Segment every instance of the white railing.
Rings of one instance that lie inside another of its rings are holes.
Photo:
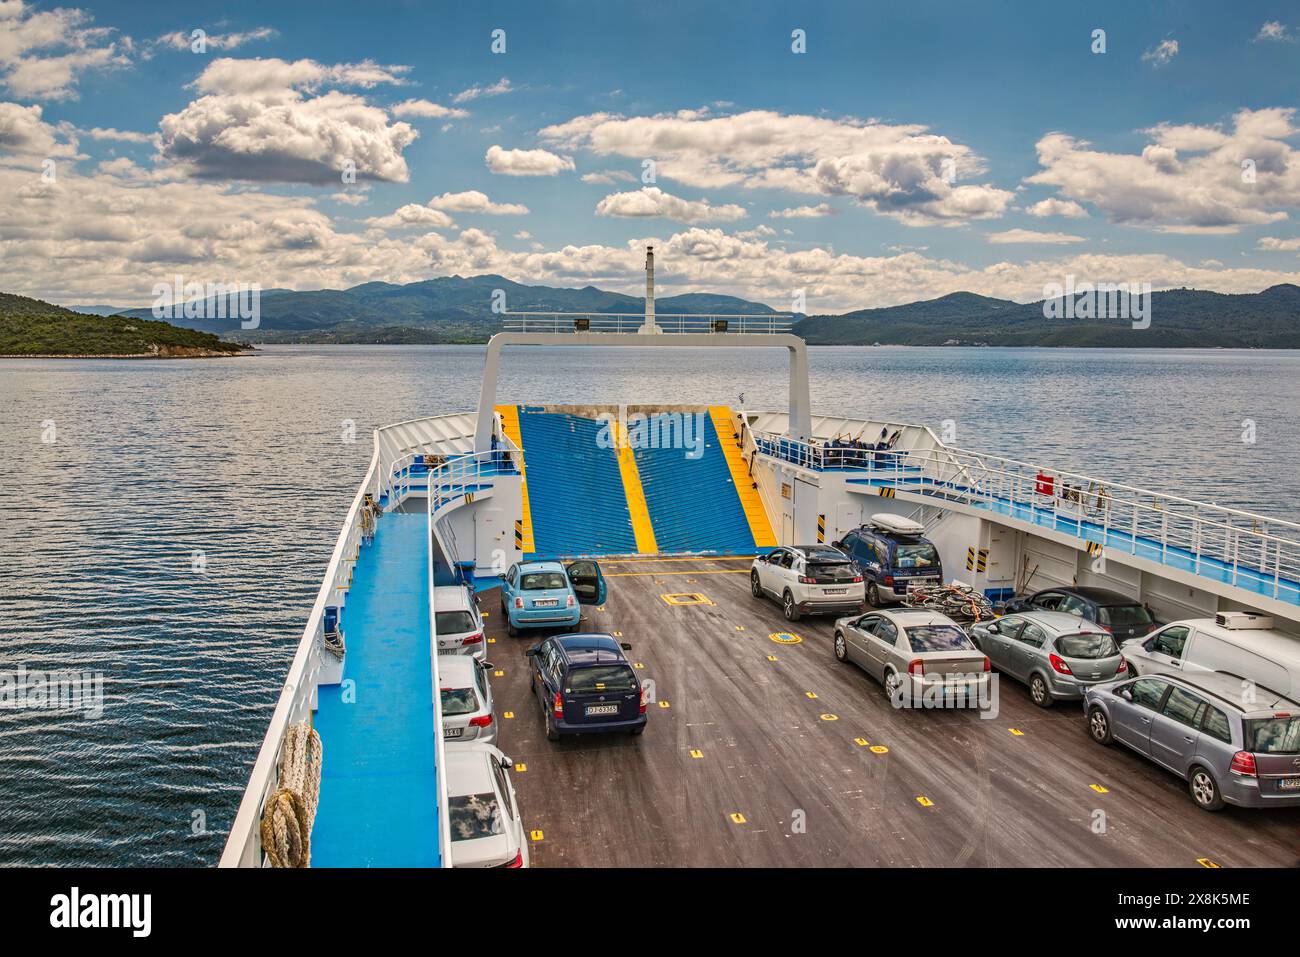
[[[551,333],[597,332],[606,333],[639,333],[646,321],[643,313],[598,313],[512,311],[504,314],[504,330],[512,332]],[[718,333],[775,334],[791,332],[792,318],[785,314],[656,314],[655,323],[661,333]]]
[[[1004,457],[949,447],[913,450],[861,451],[828,448],[816,443],[804,443],[768,433],[755,435],[761,454],[817,471],[829,468],[860,470],[871,478],[901,490],[978,506],[1104,545],[1108,550],[1138,554],[1174,568],[1190,565],[1186,570],[1294,604],[1300,599],[1292,583],[1300,580],[1300,524],[1240,510],[1108,481],[1072,471],[1055,469]]]
[[[362,536],[361,512],[364,496],[375,480],[379,461],[378,439],[366,477],[360,485],[347,514],[264,738],[219,863],[219,867],[261,867],[263,863],[260,829],[262,810],[266,800],[278,785],[278,765],[284,733],[290,726],[309,719],[315,705],[318,676],[322,668],[324,611],[327,606],[343,606],[359,554]]]

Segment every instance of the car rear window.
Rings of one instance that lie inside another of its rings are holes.
[[[954,626],[944,625],[907,626],[906,633],[914,652],[932,652],[977,650],[965,633]]]
[[[935,566],[939,564],[939,557],[937,551],[933,545],[926,543],[920,544],[901,544],[897,546],[896,556],[896,563],[898,568],[919,568]]]
[[[567,587],[567,580],[565,576],[559,573],[549,572],[525,573],[521,579],[521,590],[542,590],[563,589]]]
[[[1253,752],[1267,754],[1293,754],[1300,753],[1300,716],[1289,716],[1247,720],[1244,724],[1246,728],[1246,749]]]
[[[1152,624],[1154,620],[1145,606],[1139,603],[1123,605],[1100,606],[1098,610],[1098,619],[1100,624],[1112,627],[1123,627]]]
[[[457,716],[475,713],[478,709],[478,703],[473,689],[468,688],[458,689],[443,688],[440,693],[442,712],[444,716]]]
[[[1061,655],[1068,658],[1083,659],[1101,659],[1116,656],[1119,652],[1112,635],[1100,633],[1080,633],[1078,634],[1059,636],[1056,641],[1056,647]]]
[[[807,565],[809,576],[819,581],[851,582],[857,576],[857,572],[852,564],[845,562],[820,562]]]
[[[573,669],[569,674],[567,688],[574,693],[589,693],[606,692],[621,693],[637,690],[638,683],[633,671],[625,665],[595,665]]]
[[[435,619],[435,626],[438,634],[443,635],[458,634],[475,630],[475,623],[469,611],[448,611],[436,612]]]
[[[505,830],[500,807],[497,797],[493,792],[454,796],[449,798],[449,817],[451,837],[452,841],[470,840],[503,834]]]

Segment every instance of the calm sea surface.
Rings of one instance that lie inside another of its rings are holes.
[[[184,361],[0,360],[0,667],[104,672],[103,717],[0,709],[0,864],[212,865],[217,859],[348,503],[369,462],[371,428],[403,419],[473,408],[482,364],[482,347],[268,347],[252,358]],[[957,444],[1294,519],[1300,511],[1300,352],[827,348],[811,349],[813,411],[927,423],[955,421]],[[785,408],[785,353],[765,350],[722,365],[707,350],[573,350],[507,352],[502,401],[733,403],[743,391],[748,408]],[[1257,440],[1243,443],[1244,420],[1253,420]],[[344,442],[348,419],[355,423],[357,442]]]

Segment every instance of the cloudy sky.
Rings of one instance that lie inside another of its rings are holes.
[[[1300,279],[1300,9],[1288,3],[1133,2],[1075,4],[869,3],[528,2],[90,3],[79,6],[0,0],[0,289],[67,303],[148,304],[155,282],[250,282],[302,290],[496,272],[521,282],[637,290],[646,241],[658,245],[662,292],[725,291],[788,309],[800,289],[811,313],[894,304],[965,290],[1029,302],[1065,277],[1247,292]]]

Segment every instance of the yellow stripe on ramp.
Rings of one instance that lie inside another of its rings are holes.
[[[625,423],[616,419],[611,423],[614,433],[618,464],[634,533],[637,551],[642,554],[658,554],[658,548],[633,450],[630,446]]]
[[[777,543],[766,510],[749,474],[739,440],[734,437],[736,430],[732,410],[725,406],[710,406],[709,411],[739,498],[751,530],[756,548],[775,547]]]
[[[521,478],[522,553],[532,553],[536,551],[532,525],[528,490],[524,463],[520,461]],[[501,417],[503,432],[518,448],[523,449],[519,419],[518,407],[514,405],[497,405],[496,410]]]

